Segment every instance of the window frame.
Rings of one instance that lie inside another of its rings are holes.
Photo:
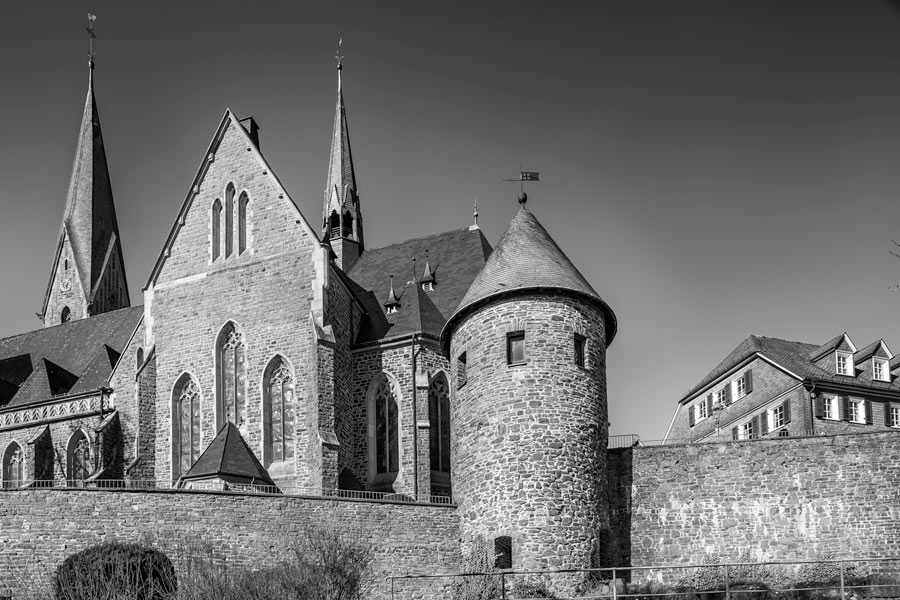
[[[782,428],[787,424],[785,416],[784,403],[775,406],[767,410],[766,415],[768,422],[768,430],[770,434]]]
[[[506,333],[506,350],[507,366],[517,366],[527,364],[527,355],[525,343],[526,335],[524,329]],[[521,344],[521,360],[514,360],[514,349],[517,344]]]
[[[854,371],[854,367],[852,354],[845,352],[835,352],[835,372],[837,375],[848,376],[852,376]],[[842,360],[843,358],[843,367],[842,369]]]
[[[468,380],[467,367],[467,352],[463,350],[457,357],[456,363],[457,373],[457,389],[460,389],[465,386]]]
[[[847,416],[847,421],[851,423],[860,424],[867,424],[866,404],[865,399],[853,397],[848,397],[848,404],[849,412]]]
[[[876,357],[872,359],[872,376],[874,380],[888,382],[890,381],[889,366],[888,360]],[[880,368],[881,373],[878,372]]]
[[[888,409],[890,417],[890,423],[889,427],[894,428],[900,428],[900,406],[888,405],[887,409]]]
[[[827,420],[840,421],[840,413],[839,396],[835,394],[822,394],[822,419]]]

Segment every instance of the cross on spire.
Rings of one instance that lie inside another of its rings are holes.
[[[87,13],[88,26],[86,29],[89,35],[89,66],[92,71],[94,66],[93,40],[96,39],[96,35],[94,32],[94,22],[97,18],[97,16],[91,13]]]
[[[338,45],[335,57],[337,61],[337,68],[339,71],[342,70],[342,61],[344,57],[341,53],[342,41],[342,36],[340,30],[338,33]]]

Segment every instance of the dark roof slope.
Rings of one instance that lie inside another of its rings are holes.
[[[514,291],[535,290],[564,290],[580,294],[596,301],[603,306],[606,313],[606,332],[607,344],[611,343],[615,335],[617,326],[614,314],[556,243],[532,213],[523,207],[513,218],[484,267],[472,283],[450,320],[458,319],[468,309],[489,298]],[[448,323],[445,327],[444,335],[448,335],[452,324]]]
[[[121,353],[143,314],[143,306],[123,309],[17,335],[0,340],[0,380],[18,388],[12,396],[0,395],[0,406],[19,405],[45,400],[55,395],[95,390],[106,385],[116,357]]]
[[[233,423],[227,422],[214,439],[207,447],[187,473],[183,476],[182,480],[217,477],[229,480],[244,479],[262,484],[275,485],[268,473],[252,451]]]
[[[843,338],[842,334],[822,345],[818,345],[763,336],[751,335],[746,338],[708,374],[682,397],[682,403],[687,400],[748,358],[758,353],[799,377],[852,385],[862,385],[883,389],[900,390],[900,384],[872,381],[869,373],[859,377],[838,375],[817,365],[813,361],[822,355],[821,350],[826,347],[837,348]]]
[[[466,291],[486,262],[491,250],[480,229],[465,228],[409,240],[381,248],[367,249],[349,271],[349,285],[366,312],[356,342],[360,344],[421,332],[438,336],[447,317],[455,310]],[[397,313],[385,314],[383,304],[388,298],[391,274],[394,276],[394,289],[401,306]],[[434,290],[426,293],[417,282],[424,275],[426,252],[434,279]]]

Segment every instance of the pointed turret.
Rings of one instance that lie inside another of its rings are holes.
[[[364,249],[361,213],[352,157],[346,113],[342,92],[342,66],[339,60],[338,67],[338,89],[333,132],[326,185],[324,192],[323,229],[323,238],[330,241],[336,256],[336,264],[345,271],[349,270]]]
[[[91,58],[88,89],[58,243],[41,314],[45,326],[52,326],[68,320],[78,319],[130,306],[117,221],[93,84],[94,63]]]

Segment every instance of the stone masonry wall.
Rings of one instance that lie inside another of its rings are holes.
[[[636,566],[701,563],[710,559],[733,562],[749,554],[752,560],[799,560],[835,557],[897,556],[900,552],[900,452],[900,431],[863,434],[631,448],[611,452],[608,486],[615,522],[614,537],[620,536],[611,554]]]
[[[307,414],[311,400],[302,393],[305,381],[314,376],[315,358],[312,354],[309,316],[314,297],[315,268],[319,242],[307,233],[289,199],[282,196],[276,180],[256,158],[240,126],[228,122],[219,145],[211,153],[209,167],[186,214],[153,287],[145,322],[152,324],[152,342],[156,344],[157,376],[155,476],[160,482],[172,479],[172,395],[175,384],[185,372],[195,379],[201,391],[201,448],[205,448],[217,433],[215,344],[217,336],[229,320],[234,322],[245,338],[246,412],[243,430],[246,440],[257,456],[263,457],[262,420],[262,381],[265,368],[275,356],[283,356],[293,370],[297,393],[295,401],[297,461],[320,461],[322,456],[310,456],[306,450],[318,433],[308,431],[301,416]],[[237,233],[232,254],[225,256],[223,231],[220,256],[212,261],[211,207],[217,197],[224,204],[227,184],[235,184],[235,229],[239,196],[245,190],[250,197],[247,219],[247,249],[239,254]],[[287,463],[274,470],[289,479],[296,466]],[[296,468],[297,474],[308,472],[309,468]]]
[[[230,495],[198,492],[123,492],[48,489],[28,491],[0,491],[0,527],[3,543],[0,547],[0,579],[18,599],[50,582],[56,568],[66,556],[93,545],[109,541],[150,543],[168,553],[177,565],[185,553],[197,553],[197,545],[202,544],[234,574],[240,568],[263,568],[287,556],[310,524],[337,528],[352,539],[371,545],[374,551],[374,600],[390,598],[390,584],[384,580],[387,575],[452,572],[458,568],[458,531],[453,507],[287,497]],[[438,585],[429,587],[435,599],[444,597]]]

